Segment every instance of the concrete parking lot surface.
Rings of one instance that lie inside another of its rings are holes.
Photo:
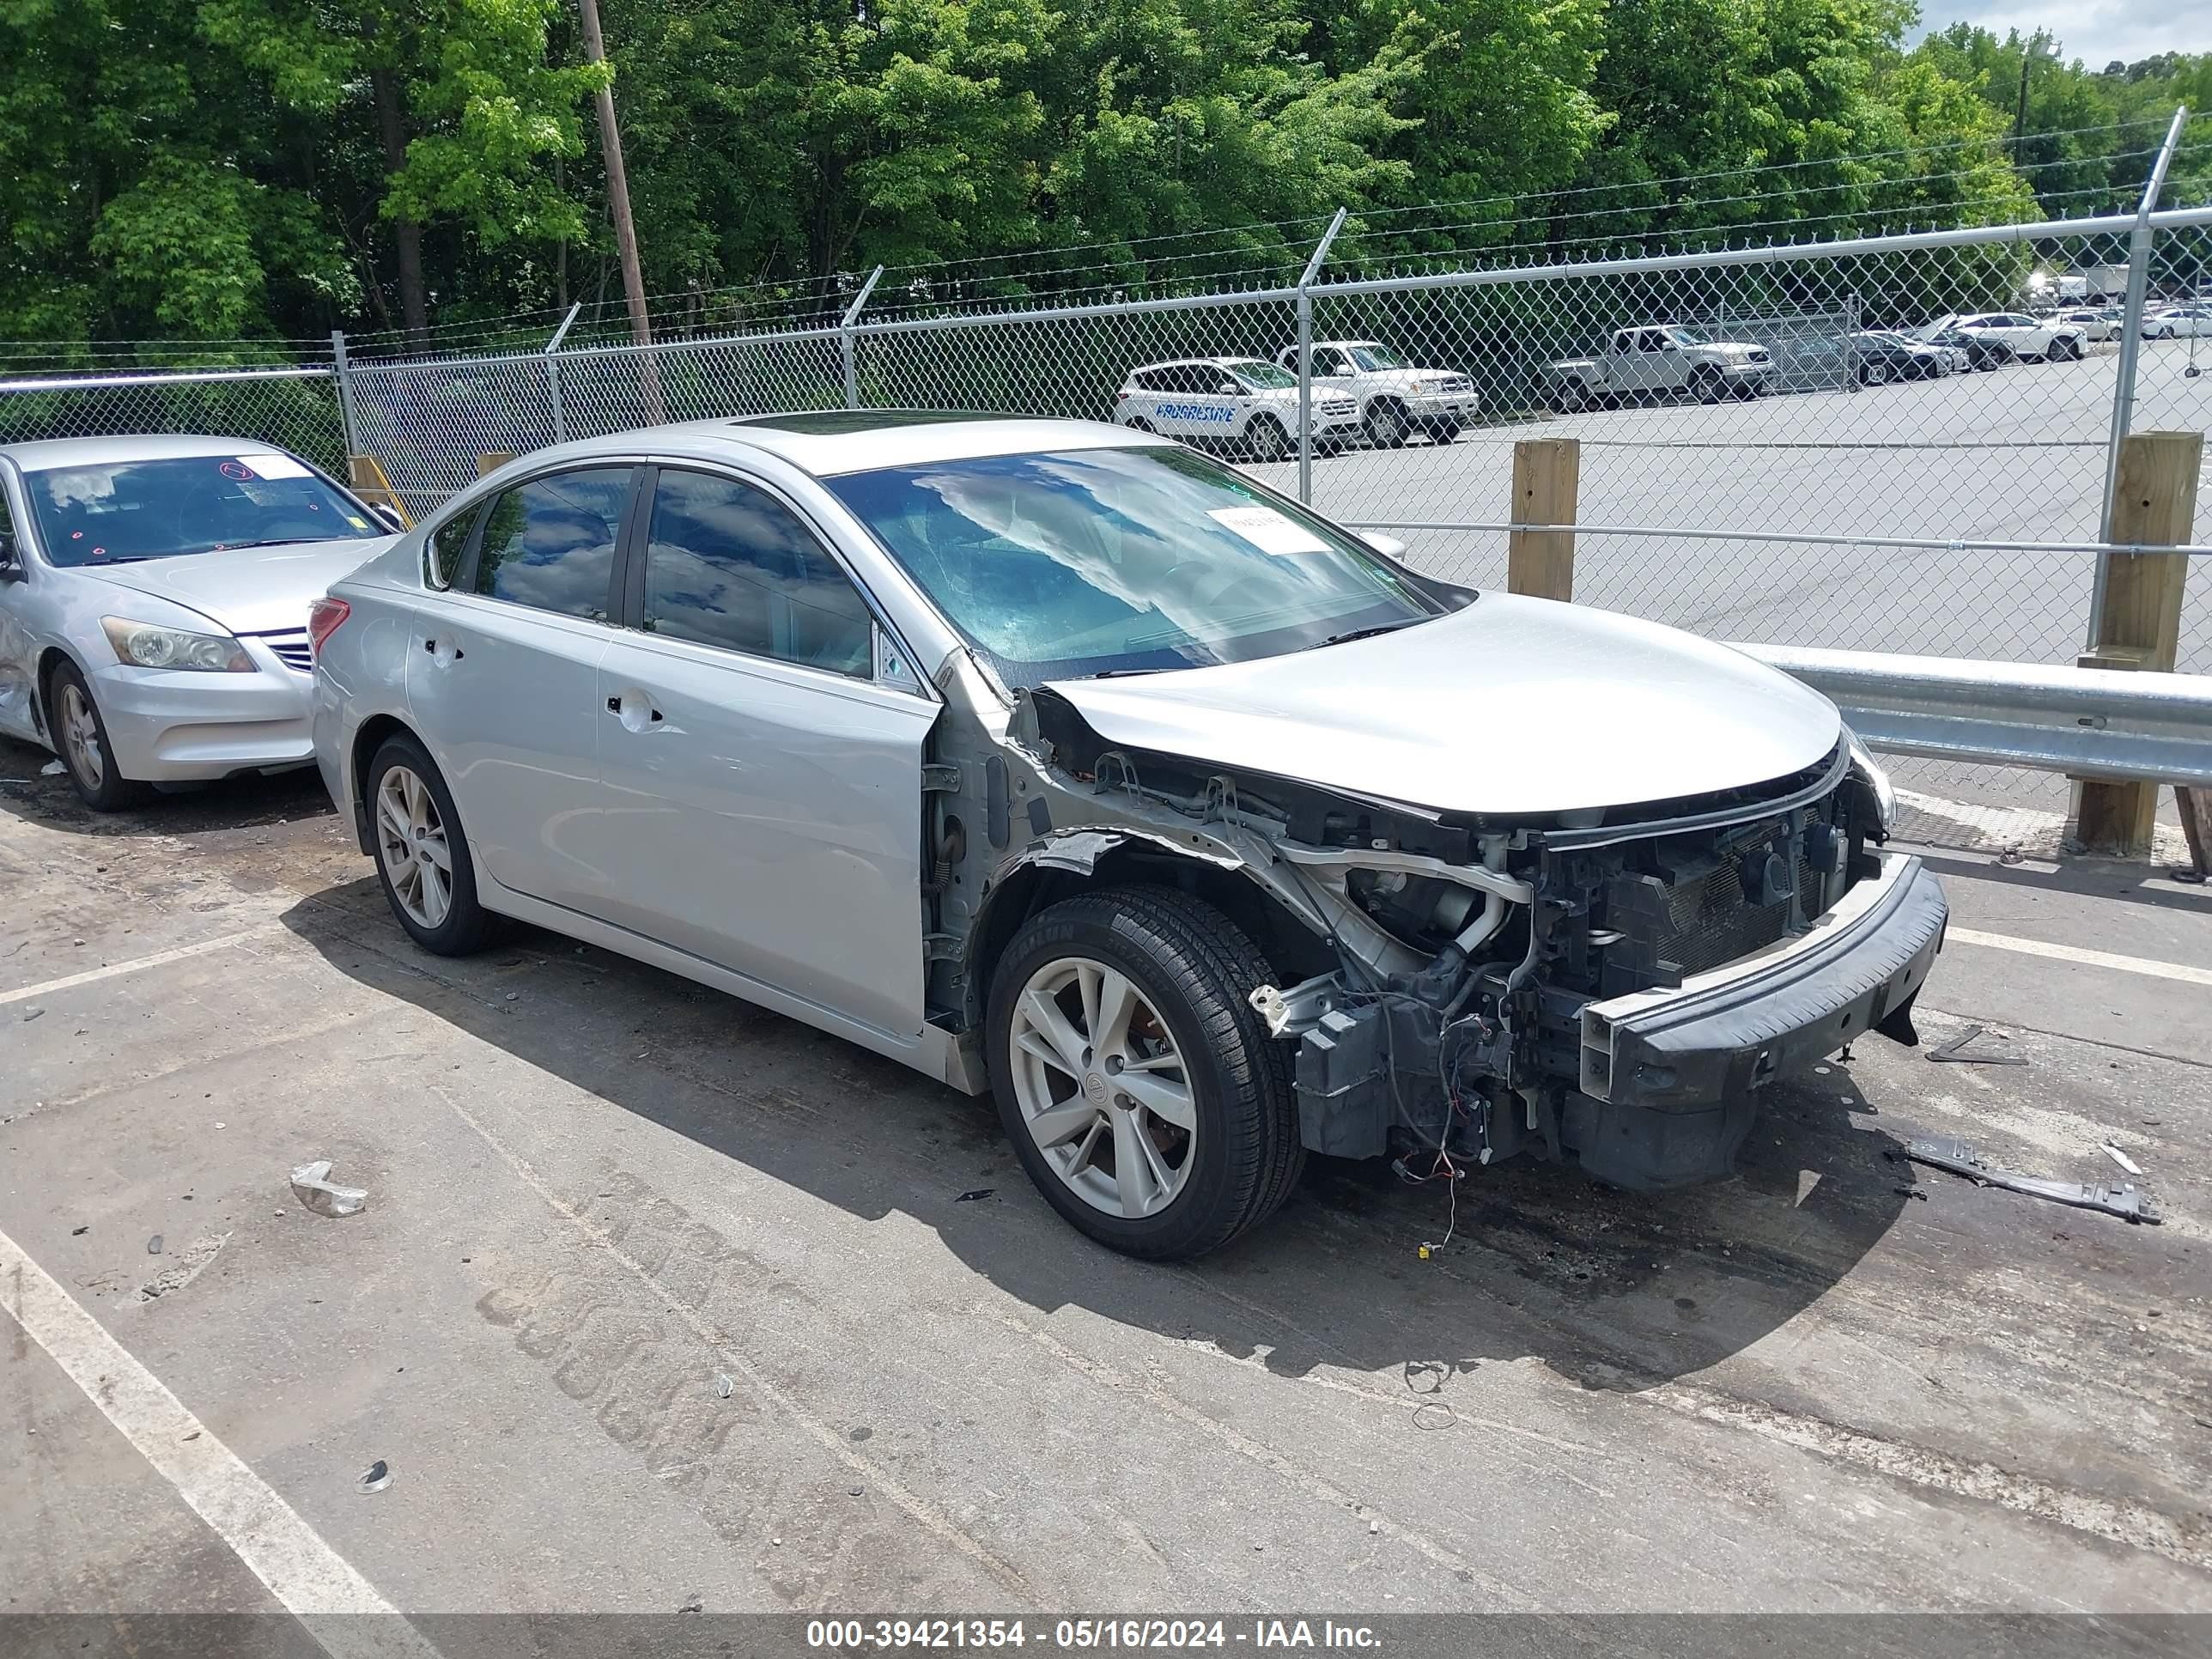
[[[387,1607],[414,1613],[786,1610],[1972,1610],[2166,1613],[2212,1612],[2212,898],[2134,867],[2004,866],[1937,854],[1956,912],[1923,1029],[2026,1064],[1942,1063],[1877,1040],[1771,1096],[1736,1180],[1662,1198],[1612,1194],[1535,1164],[1480,1171],[1455,1194],[1323,1162],[1270,1225],[1191,1267],[1147,1267],[1102,1252],[1059,1222],[1024,1179],[989,1109],[781,1018],[537,932],[459,963],[410,946],[310,774],[239,784],[94,820],[27,748],[0,746],[0,1242],[13,1320],[0,1319],[0,1582],[10,1615]],[[2134,1158],[2166,1224],[2136,1227],[1892,1160],[1905,1138],[1966,1134],[2003,1165],[2081,1181],[2124,1180],[2100,1142]],[[307,1212],[287,1176],[315,1158],[369,1196],[357,1216]]]

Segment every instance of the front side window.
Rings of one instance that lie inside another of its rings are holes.
[[[24,482],[46,557],[58,567],[98,567],[249,547],[382,537],[390,532],[354,501],[304,463],[282,452],[244,449],[236,453],[58,467],[28,472]]]
[[[1353,348],[1352,355],[1363,368],[1370,371],[1403,370],[1412,367],[1410,361],[1402,354],[1390,348],[1378,345],[1368,345]]]
[[[1227,366],[1229,371],[1246,386],[1256,389],[1273,389],[1295,388],[1297,383],[1294,374],[1273,364],[1253,360],[1234,362]]]
[[[646,551],[643,627],[654,634],[863,678],[872,672],[872,619],[866,604],[842,568],[788,508],[757,487],[723,476],[664,470],[655,488]]]
[[[532,479],[501,494],[489,509],[478,548],[471,589],[478,594],[540,610],[601,622],[606,622],[617,544],[629,499],[633,468],[617,466],[585,469]]]
[[[1712,343],[1710,337],[1704,331],[1683,326],[1677,326],[1659,331],[1662,349],[1664,342],[1670,340],[1678,346],[1686,348],[1705,345]]]
[[[1142,447],[975,458],[848,475],[825,482],[1009,685],[1025,688],[1049,679],[1249,660],[1317,646],[1341,635],[1409,624],[1437,614],[1437,608],[1370,548],[1206,457],[1182,448]]]

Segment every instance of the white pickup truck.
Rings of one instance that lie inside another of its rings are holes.
[[[1776,370],[1770,351],[1757,344],[1718,340],[1698,328],[1673,324],[1624,328],[1615,331],[1607,347],[1595,356],[1554,362],[1549,367],[1561,409],[1571,411],[1598,404],[1630,398],[1688,393],[1711,404],[1726,397],[1754,398],[1767,391]]]
[[[1316,392],[1354,398],[1369,443],[1378,448],[1401,447],[1413,433],[1425,432],[1434,443],[1449,443],[1474,419],[1480,402],[1469,376],[1455,371],[1417,367],[1394,349],[1372,341],[1326,341],[1312,344],[1312,377]],[[1295,375],[1297,348],[1291,345],[1278,353],[1277,363]]]

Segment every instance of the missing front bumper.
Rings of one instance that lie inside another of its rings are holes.
[[[1914,857],[1887,855],[1878,875],[1856,886],[1805,934],[1670,989],[1638,992],[1583,1008],[1579,1095],[1570,1099],[1565,1135],[1589,1174],[1632,1188],[1685,1184],[1725,1175],[1750,1123],[1755,1091],[1766,1082],[1804,1068],[1872,1030],[1909,1039],[1910,1009],[1941,947],[1948,913],[1941,886]]]

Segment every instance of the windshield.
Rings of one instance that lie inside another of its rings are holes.
[[[1188,667],[1272,656],[1321,644],[1341,634],[1418,622],[1438,610],[1370,549],[1200,454],[1179,448],[1143,447],[977,458],[856,474],[824,481],[1011,687],[1119,671]]]
[[[1713,343],[1711,337],[1703,330],[1677,325],[1668,328],[1666,333],[1678,346],[1689,347],[1705,345]]]
[[[389,533],[355,502],[300,460],[278,452],[245,450],[236,454],[142,460],[31,471],[26,479],[46,556],[58,567],[79,567],[186,556],[255,544],[372,538]]]
[[[1249,386],[1259,388],[1294,388],[1297,383],[1296,375],[1275,365],[1255,360],[1239,360],[1226,364],[1229,370]]]
[[[1395,349],[1379,345],[1364,345],[1352,348],[1351,354],[1357,364],[1364,370],[1400,370],[1412,368],[1410,361]]]

